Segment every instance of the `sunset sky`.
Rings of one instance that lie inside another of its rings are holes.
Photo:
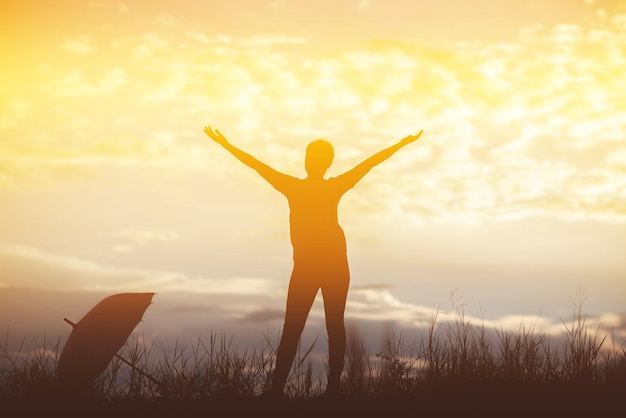
[[[315,138],[325,138],[335,146],[335,160],[328,175],[337,176],[373,153],[423,129],[422,137],[375,169],[340,201],[340,222],[346,231],[352,278],[345,320],[366,334],[387,326],[409,329],[423,327],[437,307],[444,322],[452,310],[451,291],[468,314],[493,326],[517,329],[525,316],[556,334],[573,312],[578,289],[585,294],[584,309],[590,324],[611,331],[618,342],[626,337],[626,2],[618,0],[480,0],[456,1],[399,0],[95,1],[10,1],[1,2],[0,25],[0,331],[16,339],[69,334],[64,315],[76,321],[104,296],[121,292],[157,292],[138,329],[148,338],[198,335],[221,329],[252,343],[280,330],[291,264],[287,201],[253,171],[240,163],[201,132],[206,124],[216,127],[232,142],[278,170],[304,178],[304,147]],[[309,333],[324,333],[321,303],[311,313]]]

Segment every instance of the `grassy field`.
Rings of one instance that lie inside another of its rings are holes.
[[[609,346],[601,333],[589,331],[583,313],[578,309],[570,322],[564,322],[564,340],[556,347],[546,335],[522,324],[517,332],[494,329],[470,323],[459,308],[455,322],[439,324],[435,313],[423,340],[407,342],[402,335],[388,335],[385,350],[372,354],[357,336],[350,338],[343,379],[343,394],[334,400],[320,397],[324,387],[324,373],[316,373],[310,355],[312,347],[302,347],[285,390],[285,399],[267,399],[261,395],[267,386],[275,355],[274,345],[267,339],[256,351],[240,353],[227,335],[215,333],[207,341],[175,342],[172,347],[155,343],[147,346],[132,338],[122,351],[124,357],[133,367],[116,358],[90,389],[83,394],[63,394],[56,383],[55,371],[60,342],[42,341],[40,349],[30,356],[8,353],[8,338],[0,348],[0,355],[12,365],[0,372],[0,413],[4,416],[23,416],[62,411],[66,414],[113,416],[235,416],[319,416],[323,414],[348,414],[358,416],[459,416],[496,416],[508,412],[528,413],[534,416],[554,416],[565,412],[569,416],[597,416],[601,413],[626,412],[626,351],[624,346]]]

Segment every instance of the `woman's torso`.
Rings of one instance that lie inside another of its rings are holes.
[[[345,235],[338,221],[338,203],[343,193],[331,179],[327,180],[323,179],[315,180],[305,179],[299,181],[287,196],[290,209],[290,232],[295,261],[329,262],[333,259],[345,259],[347,249]]]

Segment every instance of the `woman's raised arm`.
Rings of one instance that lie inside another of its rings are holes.
[[[268,165],[262,162],[253,156],[231,144],[221,132],[217,129],[213,130],[210,126],[206,126],[203,131],[218,144],[219,144],[236,157],[239,161],[252,168],[262,177],[270,183],[275,188],[280,191],[282,190],[281,183],[284,181],[285,177],[291,177],[279,172]]]
[[[346,190],[351,188],[367,174],[372,168],[386,160],[401,148],[417,140],[423,132],[421,129],[416,135],[410,135],[402,139],[397,143],[376,153],[357,165],[352,169],[337,177],[337,179],[341,179],[341,181],[345,183]]]

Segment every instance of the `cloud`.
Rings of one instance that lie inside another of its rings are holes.
[[[273,309],[265,308],[266,309],[255,310],[244,315],[239,321],[244,322],[267,322],[277,320],[283,321],[285,313],[284,310]]]
[[[79,54],[87,54],[92,52],[96,50],[92,43],[94,39],[88,35],[81,35],[74,38],[68,38],[63,45],[65,49],[71,52]]]
[[[245,48],[255,49],[258,48],[265,49],[280,45],[297,45],[306,44],[307,42],[304,38],[282,35],[251,35],[253,36],[238,39],[235,44]]]
[[[424,323],[429,320],[432,309],[422,307],[403,302],[397,298],[388,290],[362,289],[352,289],[351,296],[348,302],[346,317],[353,319],[384,321],[391,321],[402,324],[412,324]]]
[[[611,335],[611,337],[617,337],[613,342],[616,346],[620,346],[620,341],[626,341],[626,312],[622,312],[620,313],[606,313],[591,319],[590,323],[603,330],[607,335]]]
[[[25,189],[81,181],[86,188],[94,177],[113,172],[131,173],[148,188],[165,187],[150,179],[190,175],[189,170],[203,170],[211,181],[189,185],[190,194],[223,197],[228,188],[262,194],[256,178],[203,136],[201,129],[207,122],[221,128],[234,143],[282,171],[303,176],[302,153],[307,142],[323,136],[335,144],[337,155],[331,174],[336,175],[416,129],[425,129],[422,139],[371,172],[343,201],[341,211],[359,244],[381,242],[380,234],[395,220],[418,228],[433,224],[477,225],[547,217],[575,222],[598,221],[614,225],[626,222],[623,199],[626,178],[621,151],[626,127],[623,115],[623,37],[617,24],[533,25],[514,42],[438,44],[414,40],[378,39],[326,47],[303,34],[297,36],[279,31],[250,35],[213,31],[205,27],[174,24],[160,31],[148,25],[117,32],[104,28],[63,38],[57,45],[58,59],[27,68],[5,68],[12,89],[0,92],[9,105],[0,119],[0,185]],[[142,244],[165,243],[161,238],[141,236],[139,227],[110,245],[120,255]],[[71,51],[78,45],[94,47],[87,55]],[[356,227],[352,220],[367,219],[367,228]],[[161,189],[165,200],[176,193]]]
[[[352,285],[351,290],[356,291],[377,290],[384,290],[392,288],[394,286],[391,284],[367,284],[369,285],[365,285],[353,286]]]
[[[179,20],[174,16],[170,14],[162,13],[155,18],[155,23],[159,25],[166,26],[174,26],[178,24]]]
[[[181,292],[248,295],[263,294],[276,290],[269,280],[258,278],[236,277],[225,279],[214,279],[202,277],[191,277],[181,272],[117,267],[77,257],[48,253],[33,247],[8,244],[2,244],[0,248],[0,257],[3,267],[1,282],[5,287],[14,287],[35,288],[59,291],[77,289],[83,290],[116,292],[131,291],[158,292]]]
[[[154,243],[160,243],[165,244],[181,240],[180,234],[175,231],[164,229],[125,229],[117,232],[108,234],[111,238],[125,242],[127,244],[115,244],[114,251],[119,252],[128,252],[132,250],[134,246],[143,246]]]
[[[509,314],[489,319],[479,316],[468,314],[469,308],[462,300],[452,301],[449,309],[428,307],[405,302],[387,290],[375,289],[356,289],[352,288],[346,311],[346,320],[353,324],[359,324],[357,328],[370,328],[376,324],[391,324],[391,328],[398,332],[407,332],[406,337],[424,335],[425,331],[435,323],[440,336],[446,336],[446,329],[455,329],[460,325],[469,324],[476,329],[484,328],[495,342],[496,332],[524,333],[544,335],[555,343],[562,344],[570,330],[577,330],[591,337],[597,335],[597,343],[605,339],[602,350],[613,350],[622,346],[626,340],[626,313],[603,313],[595,315],[580,312],[580,318],[574,309],[571,314],[561,318],[550,318],[543,316],[541,310],[535,315],[513,315]]]
[[[360,12],[366,11],[372,7],[372,1],[370,0],[359,0],[356,6],[357,11]]]

